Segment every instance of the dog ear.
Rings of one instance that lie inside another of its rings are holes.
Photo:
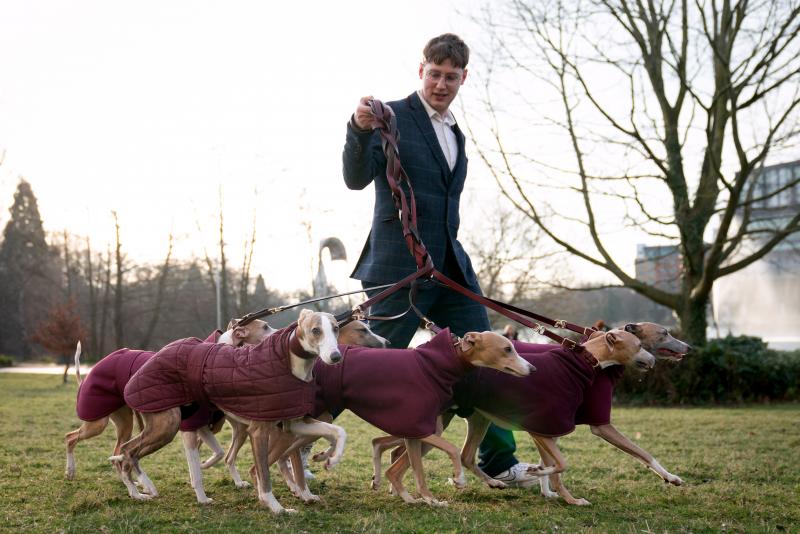
[[[593,339],[597,337],[601,336],[605,334],[606,333],[600,330],[596,330],[598,331],[593,332],[589,335],[589,339]]]
[[[614,350],[615,343],[617,342],[617,335],[612,332],[614,331],[610,331],[606,333],[605,334],[605,340],[608,347],[611,352],[615,351]]]
[[[639,326],[635,323],[629,323],[625,325],[624,329],[625,331],[633,334],[636,335],[639,330]]]
[[[480,334],[476,332],[467,332],[461,340],[460,347],[463,352],[467,352],[471,350],[480,339]]]

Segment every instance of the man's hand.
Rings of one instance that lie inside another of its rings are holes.
[[[373,124],[374,116],[368,103],[374,97],[370,95],[371,96],[365,96],[361,98],[353,116],[355,124],[357,127],[363,130],[373,129],[374,128]]]

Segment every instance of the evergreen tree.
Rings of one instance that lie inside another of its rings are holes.
[[[37,201],[30,185],[26,180],[20,179],[10,211],[11,216],[3,232],[3,240],[0,244],[0,352],[24,356],[30,355],[30,346],[27,331],[27,325],[37,323],[36,319],[46,308],[48,299],[48,291],[52,292],[53,280],[54,257],[46,241],[42,220],[39,213]]]

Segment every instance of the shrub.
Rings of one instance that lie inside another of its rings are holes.
[[[10,356],[4,355],[0,355],[0,367],[11,367],[14,363],[14,359]]]
[[[627,371],[614,392],[620,402],[654,404],[689,404],[758,402],[800,400],[800,351],[786,352],[769,349],[761,339],[747,336],[730,336],[713,340],[686,356],[682,362],[659,362],[654,370],[644,375],[635,371]]]

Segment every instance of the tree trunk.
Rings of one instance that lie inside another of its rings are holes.
[[[709,296],[695,298],[688,298],[683,301],[684,305],[682,309],[678,311],[682,338],[691,345],[696,346],[702,345],[706,343],[707,323],[707,314],[709,302]]]

